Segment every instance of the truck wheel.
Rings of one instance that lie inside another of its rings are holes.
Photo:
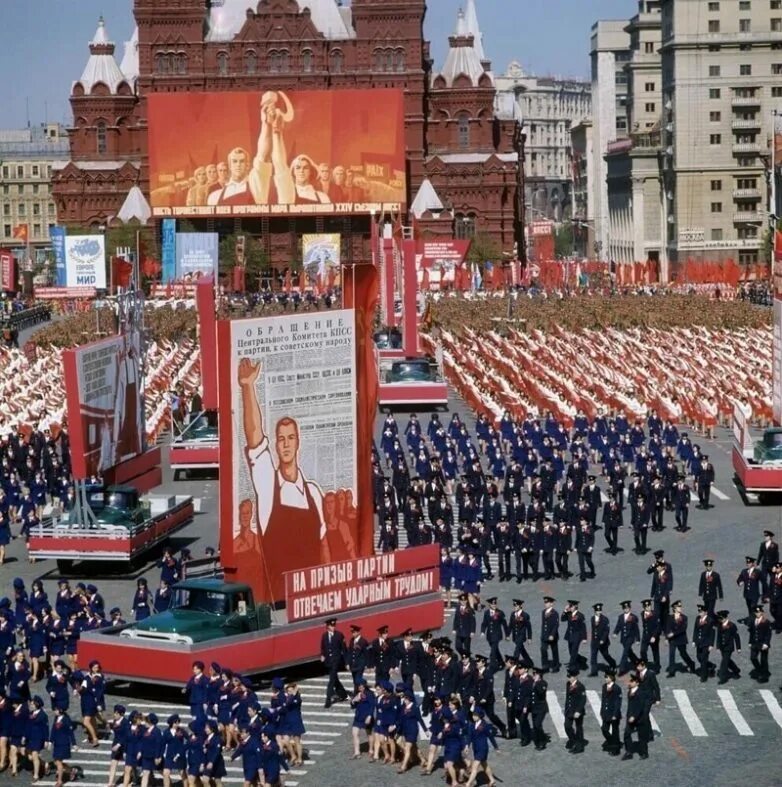
[[[769,505],[773,503],[775,497],[774,493],[766,492],[759,492],[758,495],[758,500],[759,504],[764,505]]]
[[[58,559],[57,562],[58,571],[62,574],[70,573],[71,569],[72,571],[74,561],[70,559]]]

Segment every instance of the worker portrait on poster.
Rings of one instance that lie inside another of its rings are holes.
[[[245,566],[253,562],[262,570],[265,586],[258,590],[278,601],[284,598],[284,572],[357,557],[356,359],[354,313],[350,310],[294,315],[231,322],[232,448],[233,551],[238,562]]]
[[[76,478],[88,478],[92,475],[102,475],[108,468],[137,456],[143,449],[144,415],[143,388],[141,374],[140,335],[131,320],[122,334],[64,352],[69,432],[71,436],[73,472]]]
[[[399,210],[406,196],[404,118],[404,94],[398,89],[324,91],[288,91],[151,94],[147,99],[149,124],[150,200],[155,217],[327,214],[368,213],[372,210]]]

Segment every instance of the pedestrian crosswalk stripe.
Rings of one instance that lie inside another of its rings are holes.
[[[654,732],[658,734],[663,734],[654,716],[650,712],[650,723]]]
[[[591,706],[598,723],[602,725],[601,712],[601,699],[597,692],[593,690],[589,690],[586,692],[588,701]]]
[[[771,690],[763,689],[759,692],[773,718],[780,727],[782,727],[782,708]]]
[[[690,492],[691,501],[697,503],[699,502],[699,498],[697,494],[693,491]]]
[[[674,698],[689,729],[691,734],[695,737],[706,737],[708,734],[703,726],[692,705],[685,690],[675,689],[673,693]]]
[[[721,500],[726,501],[730,499],[729,496],[717,488],[712,485],[711,491],[714,496]]]
[[[557,733],[560,738],[565,738],[566,736],[564,724],[564,716],[558,699],[554,691],[547,691],[547,700],[549,709],[549,713]]]
[[[718,690],[718,695],[723,706],[729,718],[740,735],[745,736],[753,736],[754,734],[752,730],[740,712],[734,699],[730,691],[726,690]]]

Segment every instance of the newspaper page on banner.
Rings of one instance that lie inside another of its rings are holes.
[[[231,324],[231,379],[237,382],[232,388],[233,522],[234,552],[257,551],[275,600],[284,598],[283,572],[356,557],[357,444],[356,355],[354,313],[351,309],[236,321]]]

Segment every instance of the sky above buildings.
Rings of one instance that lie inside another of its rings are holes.
[[[23,127],[28,122],[71,122],[68,98],[72,82],[80,77],[88,56],[88,44],[96,29],[98,17],[104,15],[110,37],[117,45],[117,62],[121,60],[125,42],[133,30],[132,0],[0,0],[2,6],[0,32],[0,128]],[[628,18],[636,12],[637,0],[476,0],[484,47],[496,73],[503,73],[511,60],[518,60],[529,73],[588,79],[590,26],[598,19]],[[442,65],[462,0],[428,0],[425,30],[437,68]],[[256,0],[248,0],[249,8]]]

